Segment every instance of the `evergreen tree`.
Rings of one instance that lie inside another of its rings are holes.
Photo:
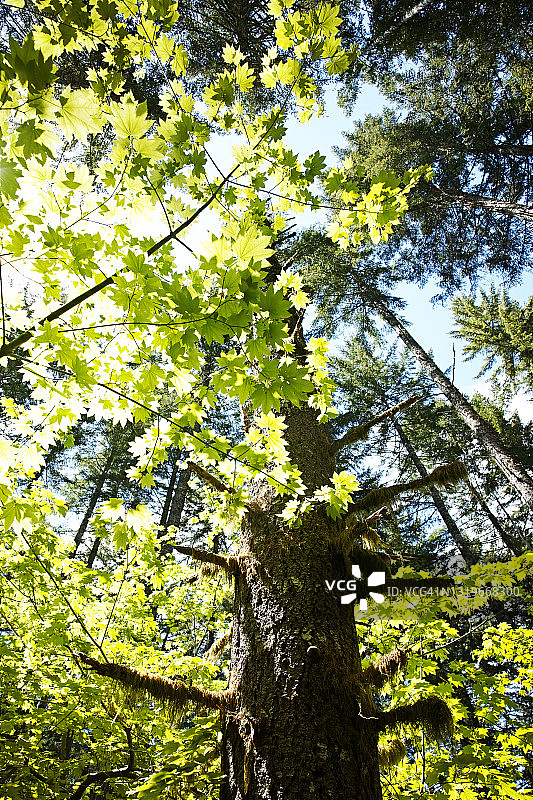
[[[456,333],[467,341],[464,350],[468,361],[481,353],[485,356],[485,362],[478,375],[483,375],[495,367],[493,375],[509,379],[513,386],[533,388],[533,297],[523,306],[511,299],[506,291],[499,292],[492,286],[489,292],[481,291],[481,300],[477,304],[474,296],[465,296],[454,299],[452,305],[457,325]]]

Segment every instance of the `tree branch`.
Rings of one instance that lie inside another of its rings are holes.
[[[232,495],[236,495],[236,490],[228,485],[224,484],[221,480],[207,472],[204,468],[192,461],[187,461],[188,464],[194,473],[208,484],[217,490],[222,492],[226,492]]]
[[[187,684],[179,680],[172,680],[156,675],[140,672],[129,667],[112,662],[100,662],[80,652],[79,658],[89,669],[104,677],[117,681],[132,692],[134,696],[147,694],[174,710],[182,708],[189,702],[193,703],[200,707],[216,709],[231,708],[234,695],[231,691],[213,692]]]
[[[412,703],[397,707],[385,712],[377,712],[377,726],[378,730],[396,729],[401,726],[405,726],[413,728],[422,728],[429,737],[436,742],[448,741],[452,735],[454,726],[452,714],[446,702],[440,697],[436,695],[429,696],[420,698]]]
[[[348,430],[342,437],[331,444],[330,452],[333,455],[343,448],[367,437],[371,428],[421,400],[421,396],[417,395],[409,398],[388,409],[368,422],[362,425],[356,426]]]
[[[129,757],[127,766],[115,769],[89,773],[75,791],[67,800],[81,800],[89,786],[95,783],[102,783],[106,780],[113,778],[122,778],[131,776],[134,771],[134,751],[130,727],[123,726],[126,736],[128,745]]]
[[[388,504],[401,494],[409,491],[421,489],[434,485],[449,487],[464,479],[468,475],[464,466],[461,462],[453,462],[448,464],[437,467],[425,477],[386,487],[381,487],[370,491],[365,497],[350,504],[348,508],[348,513],[357,516],[361,514],[370,512]]]
[[[238,569],[238,557],[234,556],[227,556],[191,547],[185,546],[173,545],[173,549],[181,554],[189,556],[195,560],[217,566],[230,574],[235,574]]]

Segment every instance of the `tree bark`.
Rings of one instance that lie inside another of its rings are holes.
[[[167,525],[167,520],[173,496],[178,471],[178,467],[180,456],[180,451],[174,451],[174,458],[172,470],[167,489],[164,504],[161,515],[159,526],[166,527]]]
[[[438,489],[434,486],[430,486],[429,490],[435,506],[452,538],[465,562],[468,567],[474,565],[478,560],[472,550],[466,537],[462,534],[447,508],[443,498]],[[398,435],[410,458],[421,477],[427,478],[429,473],[425,466],[419,457],[412,443],[399,421],[394,418],[393,425]]]
[[[381,800],[378,760],[378,734],[371,722],[358,715],[371,716],[374,706],[370,695],[364,690],[353,607],[341,604],[338,595],[327,590],[326,579],[349,578],[349,567],[344,556],[331,545],[339,527],[320,510],[307,515],[301,527],[289,530],[278,517],[282,505],[264,479],[257,479],[250,490],[254,508],[245,518],[239,539],[239,569],[235,582],[230,687],[235,693],[237,711],[225,717],[222,768],[227,777],[221,789],[221,800],[339,800]],[[317,422],[316,414],[311,408],[284,408],[287,440],[292,461],[300,470],[310,491],[329,482],[335,468],[327,426]]]
[[[495,431],[476,411],[470,403],[453,384],[379,297],[373,295],[369,302],[379,314],[398,335],[441,391],[455,410],[474,434],[487,453],[504,473],[512,487],[518,492],[524,503],[533,509],[533,481],[524,467],[503,444]]]
[[[239,567],[234,578],[235,587],[229,688],[235,695],[235,712],[227,712],[223,721],[223,735],[221,800],[378,800],[382,800],[378,756],[378,731],[374,720],[368,720],[375,708],[370,690],[363,682],[353,606],[341,604],[339,595],[327,589],[326,580],[351,578],[351,567],[344,553],[332,543],[338,540],[343,521],[332,521],[320,507],[304,515],[300,527],[290,528],[279,516],[287,499],[278,497],[263,475],[250,483],[250,504],[241,526],[237,554]],[[328,426],[317,421],[318,412],[306,406],[299,408],[287,403],[280,407],[286,427],[284,434],[292,464],[300,469],[302,480],[310,492],[330,482],[336,466]],[[308,356],[299,313],[293,307],[287,323],[295,347],[294,356],[302,364]],[[274,255],[265,282],[274,282],[281,268]]]

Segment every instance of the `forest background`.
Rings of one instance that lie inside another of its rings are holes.
[[[453,576],[457,597],[432,592],[354,607],[369,712],[395,720],[375,744],[382,784],[346,797],[524,798],[533,790],[531,575],[533,306],[526,293],[532,246],[533,16],[529,3],[381,2],[362,4],[192,2],[78,3],[15,1],[2,4],[0,208],[2,339],[1,497],[4,537],[0,546],[0,798],[267,797],[269,788],[259,776],[260,747],[248,729],[236,745],[221,709],[238,662],[232,593],[241,532],[260,480],[276,493],[276,515],[295,537],[315,510],[344,525],[341,552],[364,573],[383,571],[390,587],[442,587]],[[297,147],[326,93],[349,111],[371,84],[391,105],[354,123],[338,147],[338,165]],[[288,407],[311,409],[332,431],[338,467],[326,484],[307,477],[290,430]],[[454,318],[453,351],[430,353],[435,329],[427,285]],[[463,348],[483,378],[476,391],[459,367]],[[313,635],[294,631],[310,661],[318,657]],[[317,777],[317,797],[340,796]],[[279,797],[305,796],[304,782],[292,796],[281,778]],[[227,759],[241,748],[240,777]],[[335,337],[328,366],[324,337]],[[126,665],[121,678],[106,665]]]

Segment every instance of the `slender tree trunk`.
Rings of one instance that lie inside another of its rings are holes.
[[[92,569],[94,562],[96,558],[101,541],[101,538],[97,536],[95,538],[88,557],[87,560],[87,567]]]
[[[473,206],[481,207],[493,212],[512,217],[516,217],[533,224],[533,208],[525,205],[511,202],[500,199],[488,197],[468,192],[452,191],[454,192],[447,191],[437,186],[433,186],[432,191],[437,197]]]
[[[521,545],[513,535],[507,532],[478,491],[477,491],[469,479],[466,483],[472,496],[481,508],[484,513],[490,521],[505,545],[513,555],[518,556],[524,553],[526,549],[524,545]]]
[[[176,450],[171,475],[168,485],[163,508],[160,520],[160,526],[165,527],[167,526],[167,521],[172,500],[178,471],[178,465],[180,456],[180,452]]]
[[[112,447],[104,466],[98,477],[85,513],[74,540],[74,547],[71,556],[75,556],[78,548],[81,543],[97,504],[101,496],[103,487],[107,478],[114,459],[114,451]]]
[[[445,504],[443,497],[435,486],[430,486],[429,490],[435,506],[467,566],[470,567],[479,561],[473,552],[467,539],[461,532],[448,510]],[[408,453],[420,476],[425,478],[429,474],[404,429],[398,420],[393,419],[393,425],[396,430],[401,441]]]
[[[492,427],[480,416],[469,402],[440,369],[380,298],[374,295],[369,301],[379,314],[393,329],[415,357],[473,433],[489,455],[499,467],[525,503],[533,509],[533,481],[524,467],[504,445]]]
[[[179,527],[180,525],[189,486],[191,475],[191,468],[188,466],[181,470],[168,515],[167,526],[172,526]]]
[[[360,700],[364,716],[372,715],[372,701],[362,687],[360,659],[352,605],[341,605],[338,595],[327,590],[325,580],[350,577],[345,557],[331,545],[339,526],[320,511],[306,515],[300,528],[287,529],[278,516],[281,505],[264,479],[256,481],[252,489],[253,510],[247,514],[239,540],[240,571],[236,574],[230,686],[236,693],[237,713],[228,714],[224,727],[223,771],[227,776],[220,798],[230,800],[381,800],[376,735],[371,723],[358,715]],[[302,471],[302,478],[310,491],[329,482],[335,468],[327,426],[319,424],[313,409],[284,408],[287,439],[293,463]]]

